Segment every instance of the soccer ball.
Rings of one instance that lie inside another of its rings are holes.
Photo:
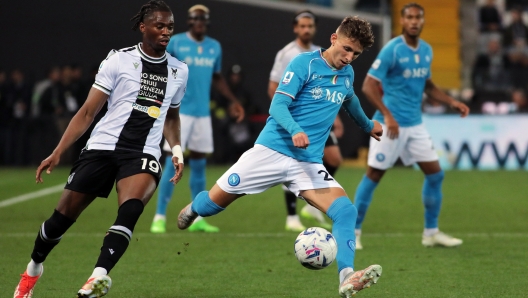
[[[337,245],[335,239],[331,233],[324,229],[319,227],[311,227],[300,233],[296,239],[294,246],[295,254],[300,263],[305,267],[309,269],[316,270],[324,269],[334,261],[337,253]]]

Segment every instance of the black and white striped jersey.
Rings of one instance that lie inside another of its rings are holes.
[[[93,87],[109,95],[108,102],[108,110],[105,115],[97,124],[91,134],[86,146],[86,150],[112,150],[121,149],[146,153],[150,154],[159,159],[161,154],[159,146],[163,133],[163,128],[168,108],[178,108],[185,93],[188,76],[188,68],[186,64],[166,53],[160,58],[154,58],[147,55],[141,50],[141,43],[135,46],[122,49],[118,51],[112,50],[100,66]]]

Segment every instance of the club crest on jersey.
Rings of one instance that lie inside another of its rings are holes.
[[[132,105],[133,109],[137,110],[141,112],[146,113],[151,117],[154,118],[158,118],[160,115],[161,111],[159,107],[153,106],[149,106],[149,107],[137,104],[138,103],[133,103]]]
[[[178,78],[177,77],[177,69],[175,68],[171,68],[171,72],[174,79]]]
[[[348,78],[346,78],[345,81],[345,85],[346,89],[350,89],[350,82]]]
[[[229,175],[228,180],[228,184],[231,186],[235,186],[239,185],[240,181],[240,177],[237,173],[233,173]]]
[[[313,88],[312,88],[310,92],[311,92],[313,98],[317,100],[318,99],[322,98],[323,94],[323,91],[321,87],[317,86]]]
[[[136,70],[138,68],[139,64],[140,63],[134,62],[133,65],[135,68]]]
[[[285,73],[282,83],[286,85],[287,84],[289,84],[294,75],[294,72],[291,72],[289,71]]]

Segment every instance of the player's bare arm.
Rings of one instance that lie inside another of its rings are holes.
[[[177,108],[170,108],[168,109],[164,125],[164,136],[169,144],[170,148],[174,148],[181,145],[180,130],[180,126],[179,107]],[[181,154],[181,147],[179,147],[174,150],[179,150],[177,153],[173,152],[172,162],[176,171],[174,175],[170,180],[171,183],[177,184],[180,180],[182,178],[184,166],[183,156]]]
[[[339,113],[336,117],[336,118],[334,121],[333,127],[333,131],[335,135],[337,138],[341,138],[343,136],[344,132],[344,126],[342,121],[340,118]]]
[[[43,181],[41,174],[47,168],[46,174],[50,174],[54,168],[60,161],[60,157],[64,151],[68,149],[78,138],[82,136],[91,124],[97,114],[101,109],[109,96],[105,93],[95,88],[91,88],[86,101],[74,116],[66,129],[59,143],[51,155],[42,161],[36,172],[36,183],[42,183]]]
[[[233,95],[228,86],[223,76],[216,72],[213,76],[213,85],[216,90],[223,96],[227,98],[231,103],[229,110],[231,117],[235,118],[237,122],[241,122],[245,116],[245,112],[243,107],[240,103],[238,99]]]
[[[365,95],[374,107],[380,111],[384,117],[384,121],[387,128],[387,135],[390,139],[394,139],[398,137],[399,133],[399,125],[383,102],[382,100],[381,87],[381,82],[371,76],[367,75],[363,83],[362,90]]]
[[[444,103],[448,105],[460,113],[461,117],[465,117],[469,114],[470,110],[465,104],[456,100],[441,90],[435,85],[431,79],[426,81],[425,92],[430,98],[439,102]]]

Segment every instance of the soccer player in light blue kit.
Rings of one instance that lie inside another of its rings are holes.
[[[381,122],[386,133],[380,142],[371,142],[368,159],[368,168],[356,191],[355,198],[355,205],[358,210],[358,216],[356,224],[356,249],[362,249],[360,238],[362,223],[376,187],[386,170],[394,165],[399,156],[405,165],[417,163],[425,175],[422,196],[425,209],[425,226],[422,239],[423,246],[432,246],[439,245],[447,247],[459,246],[463,241],[439,231],[438,222],[442,199],[441,189],[444,173],[440,167],[437,155],[433,147],[432,141],[423,124],[421,115],[422,97],[424,91],[430,98],[449,105],[464,117],[469,113],[469,108],[438,89],[432,81],[430,68],[433,57],[431,46],[419,38],[424,22],[424,9],[416,3],[408,3],[401,11],[401,22],[403,29],[403,34],[391,40],[380,52],[372,65],[364,82],[362,90],[377,110],[373,118]],[[383,96],[379,92],[383,89]]]
[[[372,46],[374,39],[370,23],[356,17],[347,17],[342,22],[335,33],[331,35],[331,45],[329,49],[299,54],[290,62],[283,75],[272,101],[269,117],[253,148],[245,152],[240,158],[217,182],[209,192],[205,191],[198,194],[194,201],[182,210],[178,218],[178,228],[187,229],[197,216],[212,216],[222,211],[230,204],[238,198],[248,194],[260,193],[273,186],[283,184],[296,195],[302,197],[310,204],[328,215],[333,222],[332,231],[338,245],[337,260],[340,283],[339,294],[343,297],[348,297],[376,282],[383,269],[378,265],[371,265],[365,269],[354,272],[353,268],[355,251],[354,223],[358,212],[342,187],[328,172],[322,163],[323,149],[338,111],[343,106],[359,127],[376,139],[380,138],[382,131],[379,122],[369,120],[365,115],[353,90],[354,73],[350,63],[361,54],[364,48]]]
[[[206,177],[205,173],[206,163],[206,153],[213,153],[213,142],[212,127],[210,115],[210,88],[212,83],[216,90],[231,101],[230,113],[239,123],[244,117],[244,110],[236,98],[231,92],[221,73],[221,65],[222,51],[220,43],[214,39],[206,36],[206,31],[209,20],[209,9],[203,5],[194,5],[188,10],[189,16],[188,21],[189,31],[172,36],[166,49],[170,54],[186,63],[189,69],[189,76],[186,93],[182,100],[180,109],[181,127],[181,148],[184,152],[186,147],[191,151],[189,156],[191,200],[199,193],[206,189]],[[160,181],[156,213],[151,228],[152,233],[166,233],[166,214],[167,206],[171,199],[174,185],[168,180],[175,175],[171,160],[169,155],[166,159],[162,177]],[[218,228],[209,224],[200,217],[194,223],[188,231],[219,232]],[[169,152],[173,151],[165,142],[164,151]]]

